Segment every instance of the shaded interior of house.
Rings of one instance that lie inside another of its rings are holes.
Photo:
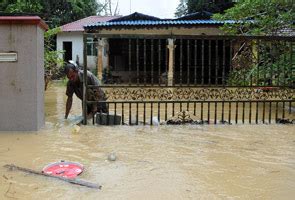
[[[167,84],[168,66],[168,56],[167,39],[109,39],[109,59],[110,64],[108,80],[114,83],[127,83],[150,84]],[[176,45],[174,53],[174,76],[175,84],[221,84],[225,82],[230,69],[231,52],[230,49],[230,41],[226,40],[201,40],[177,39],[174,44]]]

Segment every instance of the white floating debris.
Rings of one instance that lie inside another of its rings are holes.
[[[154,116],[152,119],[152,125],[158,126],[160,124],[158,119],[159,118]]]
[[[108,160],[111,161],[116,161],[116,157],[117,158],[115,153],[110,153],[108,156]]]

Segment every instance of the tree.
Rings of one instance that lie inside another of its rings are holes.
[[[0,7],[0,12],[4,12],[8,6],[9,4],[13,4],[17,1],[15,0],[1,0]]]
[[[294,5],[291,1],[285,1],[271,0],[267,1],[255,0],[241,0],[232,8],[226,10],[224,14],[215,14],[212,18],[219,20],[235,20],[237,23],[230,24],[226,24],[221,28],[226,34],[233,35],[286,35],[295,30],[294,23],[295,18]],[[250,85],[253,80],[258,85],[291,85],[294,81],[292,76],[293,66],[292,64],[295,60],[294,55],[292,58],[292,44],[279,41],[274,41],[270,42],[264,41],[257,42],[257,41],[250,42],[242,44],[249,47],[248,48],[242,47],[243,51],[235,58],[240,59],[253,60],[254,62],[249,65],[241,65],[241,68],[236,68],[231,72],[229,82],[233,83],[236,85],[242,84]],[[245,53],[246,48],[251,51],[247,56]],[[259,54],[259,60],[252,55]],[[241,77],[247,77],[241,81]]]
[[[175,15],[176,17],[180,17],[185,15],[197,12],[205,11],[213,13],[221,13],[225,10],[233,6],[234,4],[235,3],[231,0],[180,0],[180,2],[177,8],[176,9]]]
[[[52,41],[53,41],[55,36],[59,31],[60,33],[60,28],[55,28],[53,29],[49,29],[49,30],[45,32],[44,37],[44,67],[45,75],[44,73],[45,83],[45,91],[47,88],[48,84],[51,80],[52,76],[58,76],[60,72],[60,67],[63,66],[64,62],[62,58],[59,57],[59,55],[63,53],[62,51],[58,51],[54,50],[54,46]]]
[[[119,15],[119,13],[118,0],[115,4],[117,5],[115,5],[115,9],[113,9],[114,7],[113,8],[114,2],[111,0],[105,0],[105,3],[103,7],[102,12],[104,12],[104,15],[107,16],[115,16]]]
[[[230,34],[253,35],[275,35],[282,34],[282,31],[288,29],[294,29],[294,22],[295,18],[294,5],[291,0],[282,1],[274,0],[265,1],[257,0],[240,0],[235,6],[227,10],[226,10],[224,14],[215,14],[212,18],[219,20],[234,20],[241,23],[225,24],[222,28],[226,33]]]
[[[45,20],[48,20],[51,27],[55,27],[58,26],[87,17],[93,15],[97,15],[99,11],[102,6],[103,5],[96,2],[98,1],[94,0],[53,0],[49,1],[45,0],[41,0],[42,2],[44,17]]]
[[[187,3],[187,7],[188,13],[192,13],[196,12],[205,11],[213,13],[220,13],[229,8],[233,6],[235,4],[231,1],[233,0],[195,0],[188,0]]]
[[[21,0],[17,0],[13,3],[7,4],[7,8],[6,6],[5,11],[9,12],[10,13],[37,13],[41,12],[42,8],[42,7],[38,0],[29,0],[25,1]]]
[[[53,0],[49,1],[45,0],[13,0],[9,1],[5,0],[0,6],[1,12],[14,13],[19,13],[17,14],[26,13],[33,13],[38,15],[42,17],[49,25],[52,28],[86,17],[92,15],[97,15],[102,11],[103,5],[95,0]]]
[[[176,17],[180,17],[185,15],[188,14],[188,10],[187,6],[188,0],[180,0],[180,2],[176,9],[175,15]]]

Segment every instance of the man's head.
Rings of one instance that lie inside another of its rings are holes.
[[[64,72],[67,76],[67,78],[71,81],[76,82],[78,79],[78,68],[74,65],[70,63],[69,63],[65,65]]]

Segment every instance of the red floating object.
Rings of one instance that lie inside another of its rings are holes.
[[[77,177],[78,175],[82,173],[84,168],[81,164],[73,162],[68,162],[63,161],[54,163],[48,165],[43,168],[42,173],[45,173],[54,176],[58,176],[72,179]]]

